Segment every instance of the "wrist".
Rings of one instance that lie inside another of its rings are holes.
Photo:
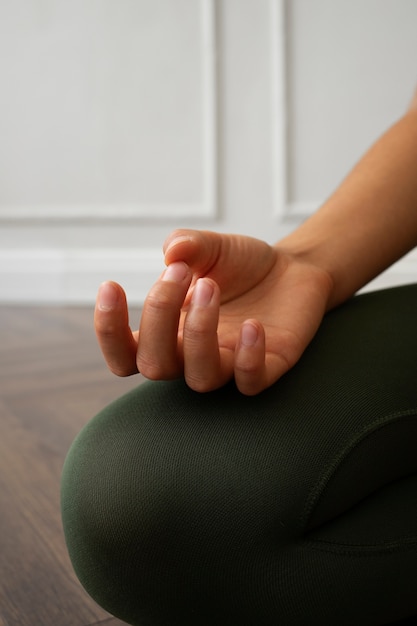
[[[274,245],[279,255],[286,258],[286,266],[291,265],[298,268],[298,274],[304,276],[304,282],[316,291],[320,298],[323,304],[323,310],[326,312],[341,303],[337,293],[335,277],[330,268],[330,264],[326,260],[325,256],[320,251],[319,246],[311,243],[304,242],[295,237],[290,236]]]

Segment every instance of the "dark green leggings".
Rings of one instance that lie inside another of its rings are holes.
[[[73,444],[64,467],[62,487],[62,514],[69,552],[78,577],[92,597],[109,612],[136,626],[339,626],[382,625],[417,615],[417,284],[359,296],[327,315],[319,332],[297,366],[272,387],[257,397],[243,397],[232,384],[209,394],[194,393],[182,381],[145,383],[112,404],[88,423]]]

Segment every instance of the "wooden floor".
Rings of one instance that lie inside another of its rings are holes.
[[[140,378],[118,379],[107,371],[95,342],[91,308],[30,308],[4,307],[0,310],[0,587],[0,626],[82,626],[102,624],[106,626],[122,625],[121,621],[111,617],[91,600],[81,587],[73,573],[66,550],[61,524],[59,498],[60,475],[66,453],[77,432],[104,405],[140,382]]]

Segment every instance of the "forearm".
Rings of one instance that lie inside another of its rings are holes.
[[[276,245],[279,249],[306,260],[321,268],[330,276],[333,286],[328,305],[328,309],[344,301],[373,278],[417,245],[417,109],[410,108],[407,114],[383,135],[365,155],[333,194],[316,213],[290,235]]]

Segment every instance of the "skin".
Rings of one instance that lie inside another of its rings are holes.
[[[139,331],[129,329],[126,297],[121,286],[110,281],[100,286],[95,312],[95,330],[105,359],[111,371],[120,376],[127,376],[140,372],[149,379],[172,379],[184,376],[187,383],[194,391],[205,392],[214,390],[233,378],[242,394],[255,395],[274,383],[296,363],[315,334],[326,311],[342,303],[364,285],[417,244],[417,96],[415,96],[406,114],[376,142],[320,210],[290,235],[273,246],[251,237],[192,230],[176,230],[168,238],[163,247],[167,268],[151,289],[144,304]]]

